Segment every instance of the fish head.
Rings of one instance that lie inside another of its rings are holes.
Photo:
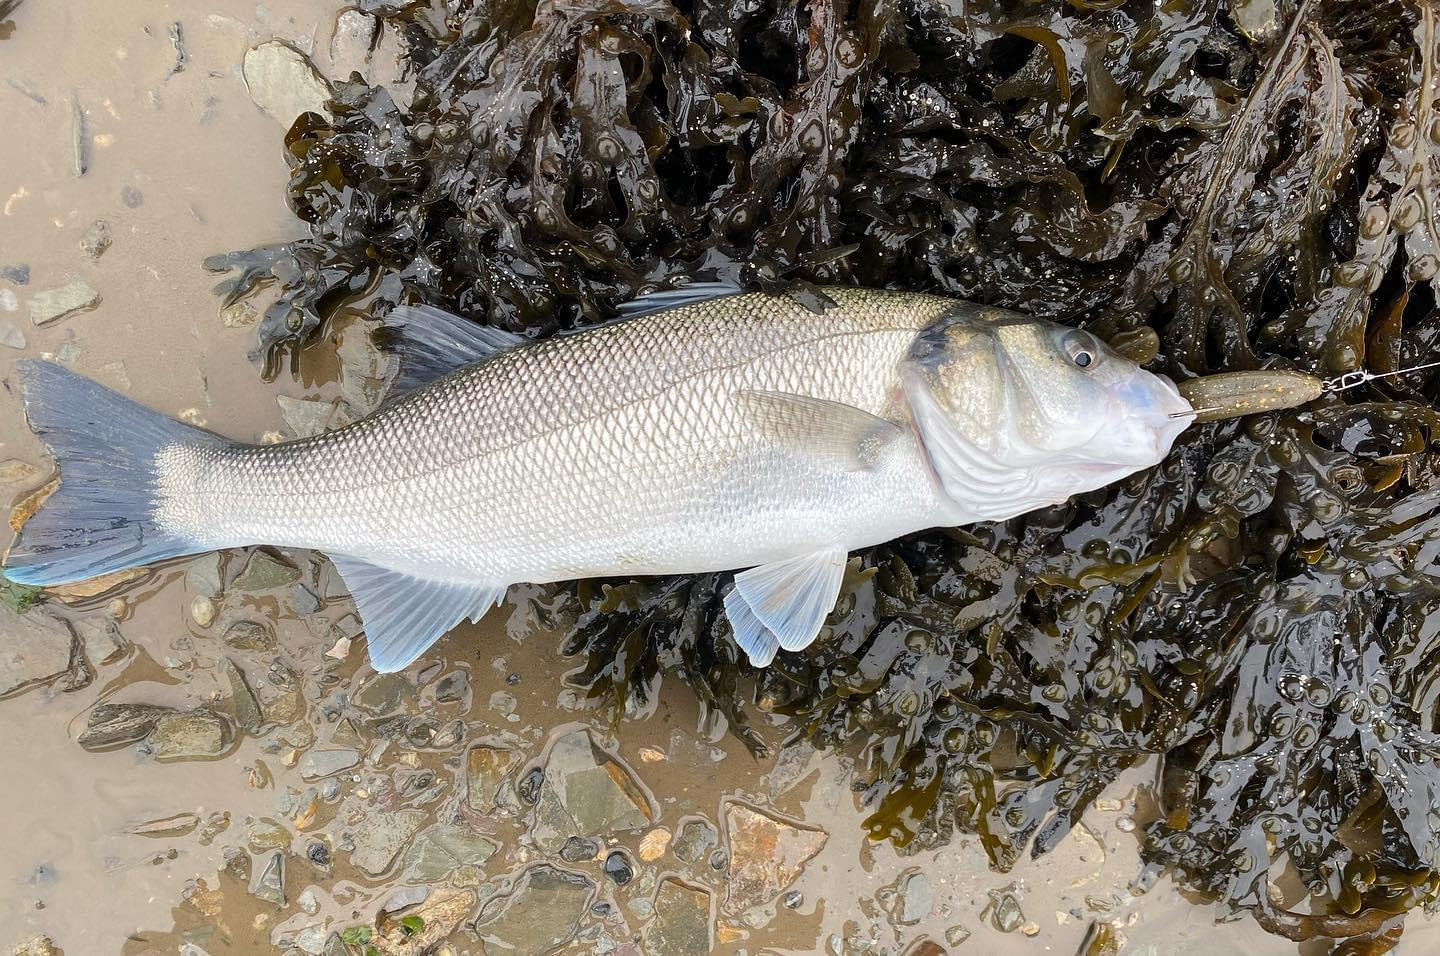
[[[950,496],[986,518],[1009,517],[1101,486],[1162,461],[1194,412],[1169,379],[1146,371],[1086,331],[997,310],[965,307],[944,316],[916,339],[901,376],[919,436],[939,480]]]

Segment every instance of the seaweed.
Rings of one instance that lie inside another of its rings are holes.
[[[823,282],[939,291],[1092,327],[1174,377],[1266,367],[1329,374],[1420,365],[1440,344],[1440,167],[1437,163],[1437,15],[1428,3],[1039,0],[944,4],[929,0],[585,0],[579,4],[497,0],[472,5],[366,4],[408,37],[417,88],[408,106],[356,79],[337,86],[330,116],[303,115],[286,134],[290,205],[309,233],[293,243],[213,259],[227,303],[269,285],[277,297],[258,329],[265,375],[296,366],[338,313],[380,317],[397,303],[429,302],[515,332],[542,336],[611,319],[617,302],[692,277],[792,293],[823,309]],[[1140,831],[1139,892],[1164,875],[1292,940],[1351,937],[1351,951],[1384,952],[1401,937],[1404,913],[1440,899],[1440,485],[1436,374],[1421,370],[1323,396],[1309,408],[1194,426],[1159,468],[1011,521],[920,534],[855,555],[824,640],[757,673],[742,660],[720,610],[728,575],[579,583],[570,599],[570,684],[621,719],[645,717],[667,678],[694,689],[705,724],[764,752],[756,711],[797,741],[857,751],[870,834],[909,851],[973,831],[998,870],[1053,848],[1125,767],[1155,765],[1154,816]]]

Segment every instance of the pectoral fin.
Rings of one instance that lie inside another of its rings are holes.
[[[503,599],[506,587],[446,582],[418,577],[382,567],[348,556],[332,554],[331,559],[352,594],[367,638],[369,654],[373,666],[380,672],[393,672],[408,666],[436,641],[465,617],[475,622],[491,607]]]
[[[778,443],[817,457],[845,470],[861,470],[870,466],[886,446],[905,433],[896,423],[851,405],[798,394],[774,391],[743,390],[735,393],[735,399],[765,435]]]
[[[764,655],[768,642],[763,635],[756,635],[754,626],[731,601],[742,602],[758,624],[771,634],[781,648],[792,651],[803,649],[814,640],[837,599],[848,554],[842,548],[831,548],[746,570],[735,577],[735,591],[726,601],[727,611],[739,642],[743,631],[751,647],[745,647],[753,660]]]

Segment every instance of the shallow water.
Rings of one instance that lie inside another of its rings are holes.
[[[187,562],[163,566],[122,590],[70,605],[52,599],[31,613],[118,624],[125,646],[67,692],[63,676],[0,699],[0,915],[3,945],[45,933],[68,953],[243,952],[322,944],[333,930],[366,924],[405,882],[401,863],[374,877],[355,865],[348,845],[413,807],[415,830],[454,820],[497,845],[483,866],[433,882],[431,902],[447,885],[475,895],[448,944],[457,952],[501,952],[467,927],[534,862],[560,859],[528,804],[488,814],[470,808],[465,755],[477,741],[496,741],[517,753],[511,788],[551,742],[584,725],[619,762],[603,764],[610,779],[637,778],[654,800],[653,820],[609,834],[606,842],[629,849],[633,880],[617,887],[595,859],[562,864],[595,884],[594,899],[613,904],[609,917],[582,909],[564,952],[661,950],[648,908],[668,875],[709,894],[712,952],[924,952],[923,939],[960,952],[1076,952],[1094,921],[1115,923],[1132,952],[1294,953],[1296,945],[1266,935],[1247,920],[1215,924],[1213,910],[1181,900],[1166,881],[1137,899],[1126,888],[1138,868],[1133,818],[1147,814],[1149,777],[1138,771],[1111,788],[1055,852],[996,874],[972,836],[908,858],[865,839],[846,754],[752,758],[734,738],[698,736],[694,697],[675,681],[665,685],[655,713],[611,727],[607,712],[582,709],[564,687],[558,637],[533,624],[521,589],[479,625],[460,627],[408,671],[393,712],[356,703],[377,691],[360,645],[326,658],[350,611],[318,557],[287,554],[299,580],[325,599],[313,614],[297,612],[294,583],[248,589],[235,585],[251,555],[227,555],[212,623]],[[19,355],[51,355],[147,404],[237,438],[256,439],[286,428],[276,397],[327,398],[336,392],[323,354],[304,366],[318,380],[263,383],[253,362],[254,328],[222,322],[204,256],[290,237],[296,224],[283,203],[282,126],[254,106],[238,70],[247,47],[275,35],[320,51],[328,47],[335,7],[308,0],[277,10],[221,0],[199,12],[141,0],[124,4],[22,5],[13,36],[0,42],[6,80],[0,93],[0,267],[27,265],[28,283],[0,279],[0,319],[23,331],[24,349],[0,348],[0,461],[18,461],[1,493],[18,499],[45,482],[49,459],[22,423],[12,366]],[[734,860],[684,862],[662,840],[700,815],[717,828],[736,802],[828,835],[819,853],[749,913],[732,912]],[[235,740],[203,758],[164,763],[135,743],[96,753],[78,744],[98,702],[206,709],[243,724],[222,659],[244,672],[264,710],[257,733],[231,727]],[[96,309],[36,328],[28,313],[37,292],[86,281],[102,298]],[[438,732],[462,721],[463,739],[439,748],[396,732],[394,717],[434,716]],[[229,626],[245,619],[274,625],[275,649],[234,647],[223,640]],[[1012,886],[1024,915],[1007,934],[993,927],[992,895]],[[302,771],[335,750],[356,750],[359,765],[308,780]],[[96,260],[82,252],[81,239],[97,218],[108,222],[113,244]],[[197,826],[187,833],[135,834],[137,824],[194,813]],[[264,872],[278,850],[284,859],[283,904],[265,899]],[[1440,933],[1414,913],[1402,948],[1420,951]],[[756,715],[757,731],[774,748],[788,735],[784,719]],[[436,701],[436,683],[459,672],[470,690],[456,701]],[[83,176],[76,172],[75,103],[83,116]],[[178,21],[186,59],[179,73],[171,26]],[[329,868],[308,861],[316,843],[333,853]],[[0,626],[19,626],[2,608]]]

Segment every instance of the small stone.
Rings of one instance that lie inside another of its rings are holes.
[[[649,826],[658,815],[658,810],[631,770],[617,757],[595,744],[587,730],[565,731],[553,740],[547,752],[535,799],[536,808],[531,833],[537,844],[548,852],[556,852],[568,836],[576,834],[605,836],[619,831],[636,830]]]
[[[566,840],[560,851],[560,856],[563,861],[571,863],[577,863],[595,860],[601,849],[601,842],[595,839],[572,836]]]
[[[248,844],[252,850],[259,852],[275,849],[285,849],[289,847],[292,841],[291,833],[284,825],[273,821],[265,821],[254,826],[250,832],[248,839]]]
[[[438,824],[422,832],[406,849],[401,858],[401,879],[410,882],[430,883],[444,880],[462,866],[481,866],[492,857],[498,847],[494,841],[464,825]]]
[[[694,864],[703,859],[718,842],[718,834],[713,826],[702,817],[692,817],[681,820],[675,839],[671,846],[671,851],[676,858],[687,864]]]
[[[514,696],[504,691],[495,691],[491,696],[489,702],[490,709],[504,716],[508,716],[514,713],[518,702]]]
[[[200,821],[198,815],[188,812],[182,812],[171,816],[144,822],[131,827],[131,834],[160,838],[177,837],[186,835],[194,831],[198,826]]]
[[[36,935],[20,942],[11,950],[12,956],[62,956],[62,952],[55,944],[50,937],[42,935]]]
[[[112,243],[112,232],[109,223],[102,219],[96,219],[88,228],[80,240],[80,248],[85,255],[92,259],[99,259],[108,249]]]
[[[76,281],[65,286],[36,293],[30,301],[30,317],[34,325],[42,326],[81,312],[94,309],[101,301],[98,291],[83,281]]]
[[[728,911],[737,913],[770,902],[799,877],[804,866],[822,850],[828,840],[828,834],[821,829],[799,825],[734,801],[727,803],[725,812],[730,851],[728,867],[729,883],[725,905]]]
[[[230,727],[223,718],[205,710],[186,713],[167,713],[159,719],[145,739],[155,759],[161,761],[194,759],[219,755],[229,747],[231,740]]]
[[[26,614],[17,615],[0,605],[0,633],[5,637],[0,642],[0,698],[29,686],[53,680],[69,672],[76,639],[74,632],[65,621],[33,609]]]
[[[283,907],[286,903],[286,897],[284,889],[284,853],[274,852],[251,891],[257,898]]]
[[[346,10],[338,15],[329,48],[329,76],[337,83],[348,80],[352,72],[366,74],[372,48],[377,38],[378,23],[373,17],[357,10]]]
[[[0,320],[0,344],[13,349],[22,350],[26,347],[26,339],[20,327],[14,322],[10,320]]]
[[[262,550],[257,550],[252,552],[243,570],[232,583],[232,588],[244,591],[263,590],[292,584],[299,578],[300,572],[294,565]]]
[[[646,927],[644,938],[644,952],[649,956],[703,956],[712,950],[711,934],[712,918],[711,894],[705,888],[684,883],[672,877],[660,881],[653,903],[654,920]]]
[[[310,750],[305,753],[298,762],[297,767],[303,779],[313,780],[331,776],[355,766],[360,762],[361,754],[356,750]]]
[[[441,678],[434,686],[435,699],[437,703],[464,703],[470,694],[468,677],[464,671],[452,671]]]
[[[1115,827],[1122,832],[1133,832],[1136,828],[1136,823],[1134,819],[1126,814],[1116,818]]]
[[[895,920],[902,925],[914,925],[928,917],[934,905],[934,888],[927,875],[919,870],[906,873],[898,882]]]
[[[128,208],[135,209],[143,205],[144,201],[144,197],[142,191],[133,186],[127,185],[121,189],[121,201]]]
[[[345,403],[361,415],[367,414],[379,406],[385,395],[387,374],[391,360],[375,346],[367,322],[353,322],[342,330],[336,352],[340,365],[340,387]]]
[[[353,420],[344,405],[333,402],[293,398],[282,395],[276,398],[285,422],[296,437],[310,437],[348,425]]]
[[[381,913],[392,914],[424,902],[428,899],[432,892],[429,886],[406,886],[401,887],[390,894],[381,907]]]
[[[1030,921],[1023,924],[1020,929],[1021,933],[1028,937],[1034,937],[1038,935],[1040,931],[1040,927],[1038,923]]]
[[[412,808],[373,812],[353,834],[354,848],[351,853],[351,862],[369,876],[378,877],[388,869],[402,848],[420,828],[426,817],[425,811]]]
[[[1021,927],[1025,920],[1019,901],[1012,890],[991,890],[989,893],[991,902],[986,908],[992,925],[1002,933],[1010,933]]]
[[[657,827],[646,833],[640,842],[638,852],[640,859],[645,862],[652,862],[662,857],[672,840],[672,834],[670,830],[664,827]]]
[[[332,94],[329,85],[299,50],[284,41],[272,40],[261,44],[246,53],[242,66],[242,74],[252,100],[267,114],[287,128],[300,113],[311,112],[327,116],[326,105]]]
[[[958,946],[962,944],[971,937],[971,933],[967,928],[962,925],[957,924],[950,927],[945,930],[945,938],[947,943],[953,946]]]
[[[317,595],[310,588],[303,584],[296,584],[291,593],[290,604],[292,609],[301,616],[308,616],[317,612],[321,608],[321,603]]]
[[[351,702],[356,706],[377,715],[384,715],[394,712],[400,705],[401,701],[409,697],[414,691],[414,686],[404,675],[397,673],[377,674],[360,687],[352,697]]]
[[[243,650],[262,651],[275,650],[276,642],[272,632],[266,625],[253,621],[237,621],[228,628],[224,636],[224,642],[230,647]]]
[[[93,665],[105,663],[115,658],[125,651],[128,645],[121,634],[118,625],[112,616],[96,616],[73,621],[72,626],[80,638],[87,660]]]
[[[474,928],[489,952],[491,948],[518,953],[545,953],[564,945],[576,935],[579,922],[587,913],[594,896],[595,884],[586,876],[543,863],[531,866],[521,873],[509,891],[492,897],[481,909]]]
[[[607,877],[618,886],[624,886],[632,881],[634,874],[634,870],[628,858],[628,854],[621,850],[614,850],[609,853],[604,860],[603,869]]]
[[[16,459],[0,460],[0,483],[9,484],[27,484],[39,477],[39,470],[27,462]]]
[[[80,734],[78,741],[81,746],[89,748],[99,748],[131,742],[141,739],[151,732],[162,717],[176,713],[171,708],[140,704],[117,704],[105,703],[96,705],[91,712],[85,731]]]
[[[215,598],[221,591],[220,558],[218,554],[211,553],[192,560],[186,566],[185,581],[187,589],[193,593],[204,597]]]
[[[65,585],[53,586],[47,589],[47,593],[69,603],[84,601],[128,584],[145,576],[147,572],[143,567],[114,572]]]
[[[226,306],[220,309],[219,313],[223,326],[227,328],[246,328],[254,325],[259,320],[259,313],[248,302],[240,301]]]
[[[25,264],[5,264],[0,266],[0,277],[17,285],[25,285],[30,281],[31,271],[29,266]]]
[[[214,621],[218,612],[214,603],[210,598],[203,596],[198,596],[191,601],[191,617],[200,628],[208,628]]]

